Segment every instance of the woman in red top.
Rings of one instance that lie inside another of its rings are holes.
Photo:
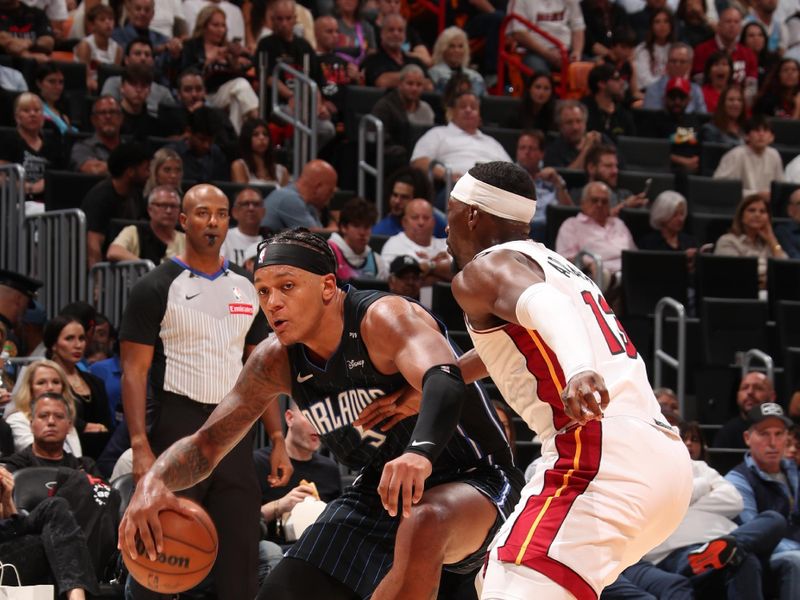
[[[705,64],[702,90],[708,112],[713,113],[716,109],[721,93],[724,89],[730,85],[733,72],[733,67],[731,59],[725,52],[717,51],[710,55]]]

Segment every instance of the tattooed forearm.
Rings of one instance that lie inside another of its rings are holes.
[[[153,470],[171,491],[176,491],[186,489],[198,483],[204,479],[211,473],[213,466],[197,444],[193,436],[179,440],[160,456],[154,465]]]

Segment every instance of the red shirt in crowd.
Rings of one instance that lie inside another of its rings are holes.
[[[758,79],[758,64],[757,59],[752,50],[744,46],[740,43],[736,42],[733,52],[729,52],[733,65],[733,74],[732,81],[739,84],[744,84],[746,78]],[[698,45],[694,49],[694,58],[692,74],[703,73],[706,61],[713,52],[725,50],[719,40],[718,35]]]

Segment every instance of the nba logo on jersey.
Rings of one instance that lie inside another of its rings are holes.
[[[235,299],[238,301],[242,299],[242,295],[241,290],[237,287],[233,287],[232,290]]]

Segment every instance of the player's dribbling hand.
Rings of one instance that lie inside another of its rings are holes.
[[[145,554],[152,560],[156,560],[159,553],[163,552],[163,534],[159,517],[159,513],[165,510],[173,510],[192,519],[192,514],[186,511],[179,503],[177,498],[160,480],[149,474],[143,478],[136,487],[118,530],[118,549],[133,558],[140,554]],[[137,532],[142,546],[137,545]]]
[[[603,413],[609,402],[609,397],[604,380],[600,374],[587,370],[575,374],[568,382],[561,395],[565,410],[565,413],[581,425],[586,424],[589,420],[601,419]],[[600,402],[598,403],[595,393],[599,394]]]
[[[410,452],[406,452],[399,457],[385,464],[378,490],[383,505],[392,518],[398,514],[399,497],[402,493],[402,515],[406,518],[410,516],[412,504],[416,504],[421,500],[424,490],[425,481],[432,471],[432,464],[429,459],[421,455]]]
[[[367,430],[371,429],[377,425],[385,419],[390,419],[380,427],[380,431],[387,431],[402,420],[419,412],[422,397],[422,393],[409,385],[391,394],[374,400],[361,411],[353,424]]]

